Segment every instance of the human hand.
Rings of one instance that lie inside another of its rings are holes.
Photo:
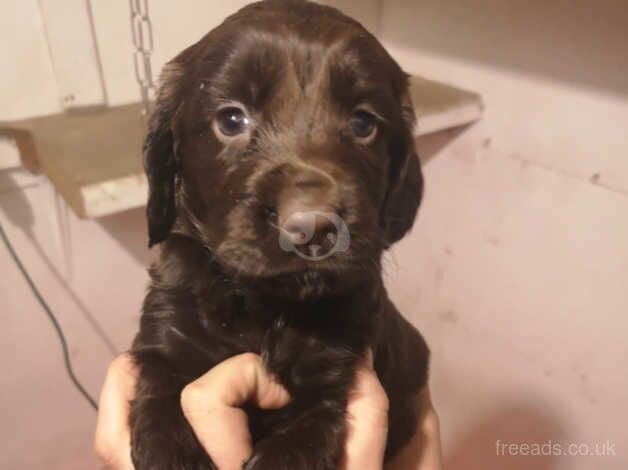
[[[181,394],[181,403],[185,415],[202,445],[220,470],[240,469],[253,450],[245,413],[240,407],[243,403],[251,401],[264,410],[284,407],[290,400],[288,393],[272,377],[265,369],[259,356],[251,353],[246,353],[226,360],[186,387]],[[357,371],[354,386],[348,401],[348,431],[343,470],[378,470],[382,468],[387,434],[388,399],[372,367],[372,358],[370,354]],[[128,353],[117,358],[109,368],[100,399],[100,407],[95,442],[96,453],[110,470],[133,470],[130,454],[130,433],[128,427],[129,402],[133,397],[137,373]],[[394,468],[438,469],[440,466],[426,466],[413,459],[417,453],[404,451],[403,467]],[[440,456],[440,447],[436,455]]]

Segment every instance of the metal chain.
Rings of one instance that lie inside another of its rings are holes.
[[[148,0],[129,0],[130,6],[130,14],[133,44],[135,48],[133,56],[135,75],[140,88],[143,111],[145,117],[149,115],[151,111],[156,93],[156,87],[153,78],[151,59],[151,55],[153,51],[153,42],[152,25],[149,15]]]

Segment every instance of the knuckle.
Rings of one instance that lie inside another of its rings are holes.
[[[125,368],[129,367],[132,363],[132,359],[130,355],[128,353],[124,353],[124,354],[119,355],[112,361],[111,368],[116,369],[121,368]]]
[[[378,381],[378,386],[373,394],[373,399],[375,403],[377,403],[378,408],[387,413],[390,407],[390,403],[389,398],[386,392]]]
[[[197,412],[208,407],[207,393],[204,393],[204,389],[197,384],[193,382],[184,387],[180,395],[180,402],[183,410],[186,415]]]
[[[101,435],[97,434],[93,444],[93,450],[95,454],[98,459],[105,463],[110,462],[115,451],[115,447],[112,442],[108,439],[103,438]]]
[[[243,364],[251,366],[258,366],[261,362],[261,357],[258,355],[254,353],[250,352],[246,352],[239,355],[239,359]]]
[[[438,434],[440,430],[440,420],[438,414],[434,408],[430,408],[426,413],[424,417],[422,426],[425,431],[431,434]]]
[[[388,413],[390,403],[389,402],[389,398],[383,386],[374,372],[369,372],[364,374],[362,379],[364,388],[367,392],[371,405]]]
[[[116,357],[110,364],[107,370],[106,378],[111,379],[121,377],[127,374],[132,373],[135,367],[133,361],[131,357],[127,352]]]

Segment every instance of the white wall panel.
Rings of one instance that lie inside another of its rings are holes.
[[[577,0],[506,2],[499,0],[479,0],[471,3],[452,0],[385,0],[380,33],[384,42],[408,71],[458,85],[482,93],[485,103],[485,138],[506,154],[522,158],[585,180],[592,179],[611,189],[628,193],[628,64],[626,48],[628,41],[628,7],[624,0]]]
[[[423,332],[432,350],[431,380],[432,396],[441,417],[446,468],[477,470],[518,469],[588,470],[593,468],[618,469],[628,466],[625,444],[628,440],[623,419],[628,376],[620,358],[627,357],[628,299],[626,292],[628,272],[628,197],[555,172],[508,158],[496,149],[480,147],[473,143],[482,129],[476,128],[456,139],[425,165],[426,196],[412,234],[395,247],[384,266],[390,294],[402,312]],[[496,455],[496,441],[517,444],[553,442],[562,445],[614,442],[617,455],[584,457]],[[429,147],[421,144],[419,149],[429,154]]]
[[[86,0],[39,0],[42,15],[49,49],[63,106],[69,108],[104,105],[105,101],[104,91],[99,64],[99,59],[90,19],[89,4]]]
[[[61,107],[55,76],[48,52],[48,46],[37,0],[0,0],[0,71],[0,121],[53,113],[59,111]]]

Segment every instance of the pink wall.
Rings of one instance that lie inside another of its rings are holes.
[[[464,2],[449,0],[386,0],[380,34],[387,46],[410,72],[423,74],[480,92],[487,106],[483,121],[449,140],[444,136],[429,137],[419,144],[427,158],[439,150],[424,166],[428,192],[414,233],[393,251],[388,284],[400,306],[424,332],[433,350],[432,387],[435,402],[441,415],[447,468],[459,469],[546,469],[575,470],[628,468],[628,433],[624,425],[628,410],[625,400],[628,390],[628,341],[628,63],[625,59],[628,40],[628,9],[625,2],[576,0],[505,2],[498,0]],[[569,453],[569,444],[586,444],[595,452],[595,444],[614,443],[616,456],[527,456],[497,455],[496,441],[515,444],[556,443]]]

